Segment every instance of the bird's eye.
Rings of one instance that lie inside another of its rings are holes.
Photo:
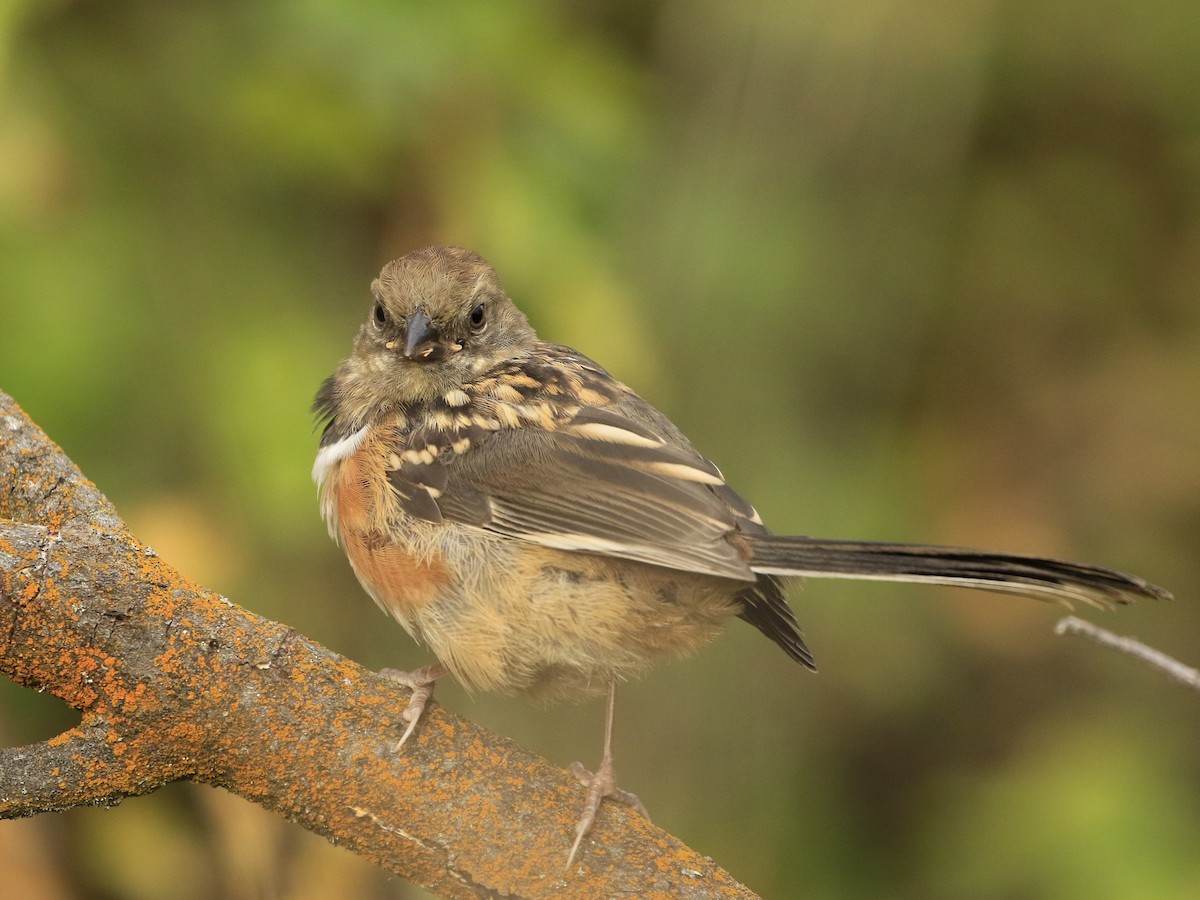
[[[477,332],[482,330],[486,323],[486,312],[484,303],[480,303],[471,310],[469,317],[469,323],[472,329]]]
[[[373,309],[373,319],[376,325],[377,326],[382,328],[387,324],[388,318],[387,312],[382,303],[378,302],[377,301]]]

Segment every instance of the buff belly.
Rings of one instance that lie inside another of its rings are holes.
[[[653,566],[546,548],[466,526],[409,521],[376,548],[350,538],[344,542],[357,576],[374,599],[417,639],[424,642],[467,688],[553,700],[603,692],[612,679],[632,678],[662,660],[685,656],[715,638],[722,623],[740,610],[732,595],[737,586],[722,579],[669,571]],[[393,559],[405,560],[403,573]]]

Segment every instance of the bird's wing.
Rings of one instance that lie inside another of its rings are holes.
[[[581,406],[556,398],[552,404],[535,395],[512,402],[473,398],[471,404],[433,416],[434,422],[412,432],[393,456],[388,475],[404,510],[415,518],[468,524],[544,546],[636,560],[674,569],[754,582],[746,555],[730,537],[740,531],[763,532],[752,509],[726,485],[718,469],[699,454],[646,403],[618,384],[622,392],[589,395],[605,404]]]

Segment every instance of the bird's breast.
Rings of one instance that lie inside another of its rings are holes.
[[[385,472],[397,438],[390,430],[367,428],[322,450],[313,474],[320,468],[321,510],[335,538],[342,546],[359,581],[378,605],[412,632],[420,631],[415,624],[417,611],[437,601],[440,591],[451,583],[451,574],[431,528],[406,516]],[[339,454],[329,452],[333,447],[344,451]]]

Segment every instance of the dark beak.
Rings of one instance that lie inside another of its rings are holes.
[[[419,308],[407,319],[403,354],[406,359],[429,360],[439,358],[444,355],[444,350],[438,340],[439,334],[423,308]]]

